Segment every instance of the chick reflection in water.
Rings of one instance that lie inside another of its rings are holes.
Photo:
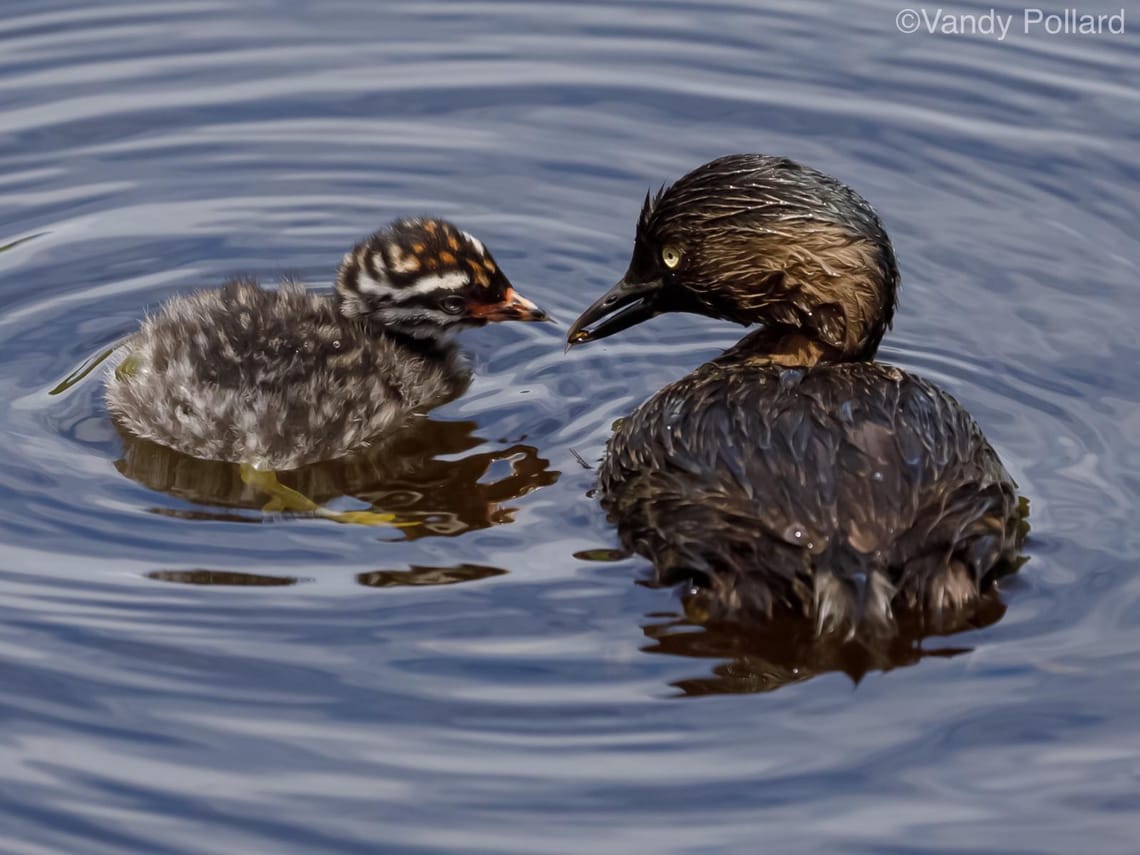
[[[338,271],[335,295],[314,294],[291,282],[272,292],[246,280],[170,300],[127,341],[118,364],[107,377],[106,402],[117,425],[129,434],[196,459],[239,464],[242,481],[268,495],[267,510],[312,513],[342,522],[391,523],[395,520],[377,512],[329,512],[308,494],[281,482],[275,475],[372,449],[409,419],[462,394],[470,381],[469,367],[452,338],[460,329],[500,321],[543,321],[547,314],[515,291],[480,240],[439,219],[400,220],[363,241],[346,255]]]
[[[507,504],[536,489],[554,483],[558,475],[532,446],[518,444],[482,451],[473,450],[484,445],[473,422],[416,418],[371,448],[348,457],[277,473],[281,486],[302,497],[314,507],[323,506],[341,497],[350,497],[371,506],[367,513],[392,525],[408,540],[429,536],[451,536],[512,521],[513,509]],[[237,464],[197,459],[121,431],[125,452],[115,465],[122,474],[154,490],[164,492],[198,504],[224,508],[257,509],[265,507],[265,493],[252,485]],[[259,522],[262,518],[215,511],[190,512],[161,509],[159,513],[191,517]]]

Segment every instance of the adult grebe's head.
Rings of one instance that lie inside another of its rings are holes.
[[[437,219],[402,219],[369,237],[346,255],[338,273],[336,290],[341,312],[348,317],[363,317],[389,330],[418,338],[437,338],[464,327],[509,320],[532,321],[547,320],[546,312],[516,292],[481,241],[451,224]]]
[[[756,154],[726,156],[701,166],[646,200],[638,224],[632,258],[625,277],[581,315],[567,334],[570,345],[601,339],[666,311],[687,311],[747,324],[762,323],[776,335],[792,334],[806,338],[833,360],[871,359],[893,316],[899,274],[891,244],[875,212],[861,196],[833,178],[784,158]]]

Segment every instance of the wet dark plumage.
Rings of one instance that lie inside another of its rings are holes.
[[[972,418],[951,396],[921,378],[871,360],[892,317],[898,278],[893,252],[878,218],[863,198],[830,177],[779,158],[743,154],[708,163],[645,203],[630,268],[620,284],[585,312],[570,332],[571,342],[597,339],[663,311],[685,310],[763,326],[722,356],[658,392],[616,428],[598,477],[603,505],[615,520],[623,543],[653,561],[657,583],[689,585],[699,613],[710,619],[748,620],[789,613],[813,620],[819,630],[889,630],[902,611],[936,616],[969,608],[1002,574],[1015,568],[1025,526],[1015,486]]]
[[[948,607],[972,599],[1014,555],[1018,498],[1000,462],[966,412],[951,397],[927,382],[883,364],[854,362],[821,369],[754,364],[729,357],[708,364],[656,394],[616,430],[599,476],[606,508],[617,518],[625,543],[654,560],[661,584],[688,583],[712,593],[707,610],[722,616],[792,610],[827,621],[847,608],[828,588],[832,580],[848,589],[854,606],[862,611],[914,606]]]

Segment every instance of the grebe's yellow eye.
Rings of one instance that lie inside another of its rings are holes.
[[[681,259],[681,253],[679,249],[672,245],[666,245],[662,250],[662,261],[670,270],[675,269],[679,266]]]

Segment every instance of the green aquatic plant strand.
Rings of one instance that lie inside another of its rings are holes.
[[[47,234],[47,232],[41,232],[21,238],[0,246],[0,253],[2,253],[15,248],[22,244]]]
[[[133,353],[127,355],[120,364],[115,368],[115,377],[120,380],[132,377],[138,372],[140,359]]]
[[[49,395],[58,395],[69,390],[81,381],[106,360],[114,351],[116,347],[112,346],[94,357],[88,359],[63,380],[50,390]],[[129,355],[125,361],[116,369],[116,373],[124,370],[131,358]]]

